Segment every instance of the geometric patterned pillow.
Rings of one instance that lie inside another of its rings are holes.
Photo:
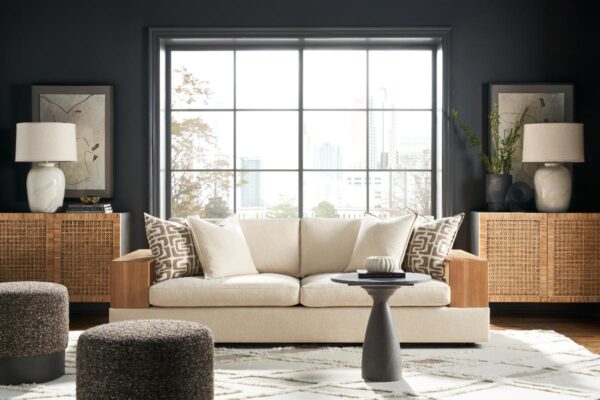
[[[153,255],[156,259],[155,269],[156,275],[156,282],[158,282],[170,279],[201,274],[200,264],[196,255],[190,230],[188,226],[175,222],[164,220],[144,213],[146,234],[149,245]]]
[[[454,243],[457,233],[464,218],[464,212],[457,215],[416,225],[411,236],[404,261],[403,270],[410,272],[417,272],[430,275],[433,279],[444,280],[444,260],[448,255]]]

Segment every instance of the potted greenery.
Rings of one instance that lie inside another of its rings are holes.
[[[450,115],[465,134],[469,143],[475,147],[479,152],[486,174],[486,200],[490,211],[505,211],[505,196],[508,189],[512,182],[512,177],[510,174],[512,167],[512,158],[515,151],[528,110],[526,107],[516,120],[511,128],[501,135],[499,131],[500,121],[499,113],[497,104],[495,104],[492,109],[488,117],[489,121],[489,134],[491,138],[491,159],[483,150],[482,143],[467,124],[462,119],[456,110],[451,110]]]

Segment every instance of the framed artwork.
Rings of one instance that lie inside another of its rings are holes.
[[[566,122],[572,122],[574,117],[573,84],[490,84],[490,90],[489,111],[496,104],[498,105],[500,120],[500,127],[499,131],[501,135],[508,130],[526,107],[528,107],[527,123]],[[523,143],[522,133],[512,160],[512,170],[513,182],[524,182],[533,187],[533,176],[540,163],[521,163]]]
[[[113,194],[113,181],[112,176],[113,150],[112,146],[113,134],[112,86],[36,86],[32,86],[32,120],[38,122],[67,122],[76,124],[77,146],[77,162],[58,163],[65,175],[66,185],[65,198],[78,198],[83,195],[98,196],[109,199]]]

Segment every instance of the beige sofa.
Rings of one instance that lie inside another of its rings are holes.
[[[110,321],[161,318],[198,321],[211,328],[217,342],[286,343],[357,343],[363,340],[372,300],[363,289],[332,282],[330,278],[343,271],[349,262],[361,220],[307,219],[280,219],[276,220],[239,220],[259,274],[207,280],[200,276],[173,279],[154,284],[154,261],[149,250],[139,250],[114,260],[111,269],[111,298]],[[454,343],[487,342],[489,334],[489,317],[486,261],[463,251],[453,250],[445,262],[446,282],[432,281],[399,289],[389,301],[400,342],[439,343]]]

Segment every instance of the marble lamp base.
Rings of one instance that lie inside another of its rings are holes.
[[[29,172],[27,178],[27,191],[29,207],[32,212],[39,212],[52,213],[62,206],[65,192],[65,177],[63,171],[55,165],[57,163],[36,163]]]
[[[566,212],[569,208],[572,190],[572,181],[571,172],[563,165],[559,163],[545,163],[545,165],[537,170],[534,177],[535,195],[536,206],[538,211],[547,212]]]

